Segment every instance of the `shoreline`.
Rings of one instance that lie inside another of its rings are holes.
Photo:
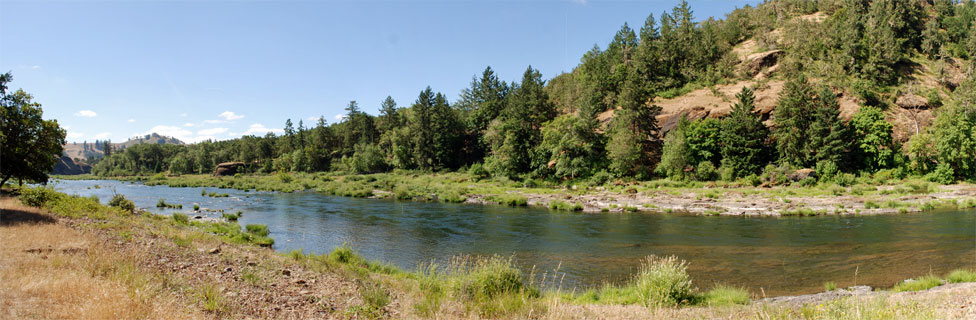
[[[917,180],[903,180],[878,184],[858,184],[844,187],[836,185],[754,187],[712,182],[702,183],[661,180],[592,186],[513,186],[509,183],[473,179],[464,174],[390,174],[354,175],[295,174],[291,181],[282,184],[278,175],[248,175],[233,177],[211,177],[206,175],[105,177],[91,176],[57,176],[53,179],[78,180],[114,180],[175,187],[211,187],[247,190],[286,192],[309,191],[339,196],[416,201],[434,201],[486,205],[528,206],[548,208],[555,211],[575,211],[587,213],[625,213],[638,212],[668,214],[677,213],[704,216],[737,216],[760,217],[839,215],[868,215],[918,213],[942,209],[976,209],[976,185],[966,183],[943,185]],[[379,188],[368,183],[380,179],[393,180]],[[415,187],[417,179],[425,180],[426,186]]]
[[[10,298],[10,313],[35,312],[37,300],[25,300],[28,290],[62,290],[60,285],[40,283],[35,279],[68,277],[76,268],[82,275],[59,281],[94,281],[97,285],[81,288],[71,287],[83,300],[91,289],[119,287],[140,293],[134,300],[122,291],[118,299],[134,306],[131,312],[148,312],[153,317],[198,318],[256,317],[265,318],[298,317],[361,318],[472,317],[530,317],[546,319],[583,318],[736,318],[754,316],[759,312],[802,317],[823,317],[821,306],[831,305],[836,309],[885,314],[894,310],[904,315],[939,313],[948,318],[963,318],[976,311],[973,305],[959,309],[959,300],[976,300],[976,282],[945,284],[904,292],[858,288],[849,292],[843,289],[808,295],[753,298],[728,304],[661,307],[584,300],[584,294],[539,291],[500,297],[501,303],[515,303],[520,309],[484,314],[488,305],[451,294],[437,298],[441,306],[424,313],[418,308],[429,302],[432,292],[424,291],[427,274],[403,271],[362,260],[355,253],[342,248],[322,256],[299,252],[279,253],[251,244],[232,243],[207,231],[205,224],[182,224],[166,217],[143,213],[120,215],[104,206],[54,212],[23,205],[5,194],[0,201],[4,217],[0,225],[8,253],[0,267],[8,277],[30,275],[6,282],[5,297]],[[47,295],[39,299],[55,310],[85,308],[86,304],[114,303],[98,299],[58,302],[59,297]],[[91,201],[86,198],[68,197],[68,201]],[[513,297],[524,301],[507,301]],[[66,236],[49,237],[54,233]]]

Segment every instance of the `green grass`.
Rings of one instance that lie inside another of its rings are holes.
[[[748,291],[744,288],[720,285],[703,294],[703,304],[710,306],[717,306],[740,305],[748,304],[750,301],[750,296]]]
[[[950,283],[976,282],[976,272],[970,270],[962,269],[956,269],[951,272],[947,275],[946,280],[949,284]]]
[[[226,307],[219,289],[215,286],[211,284],[205,284],[198,288],[197,296],[203,305],[204,309],[211,312],[218,313],[222,312]]]
[[[824,285],[825,291],[833,291],[837,289],[836,283],[832,281],[827,281],[829,282],[825,282]]]
[[[181,213],[173,213],[172,216],[173,221],[177,223],[178,224],[187,225],[190,223],[188,215]]]
[[[166,203],[164,199],[160,198],[156,205],[157,208],[178,209],[182,209],[182,204],[172,204]]]
[[[558,200],[554,200],[549,203],[549,209],[559,211],[582,211],[584,207],[579,203],[571,203],[564,201]]]
[[[911,291],[919,291],[929,289],[943,284],[943,280],[937,276],[931,275],[920,277],[920,278],[899,283],[893,287],[892,291],[896,292]]]

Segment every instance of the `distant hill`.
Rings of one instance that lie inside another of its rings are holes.
[[[64,145],[64,155],[71,159],[76,159],[85,160],[89,158],[97,159],[104,156],[104,151],[103,149],[104,141],[93,141],[95,142],[69,143]],[[133,137],[122,143],[111,143],[113,151],[123,150],[128,147],[133,145],[145,143],[160,144],[172,144],[183,145],[185,143],[176,138],[160,135],[156,133],[146,135]]]

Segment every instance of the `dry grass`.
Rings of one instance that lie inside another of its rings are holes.
[[[0,199],[3,214],[0,218],[0,299],[0,318],[23,319],[181,319],[202,317],[179,305],[178,299],[160,289],[162,284],[137,268],[120,253],[99,250],[97,240],[69,227],[55,223],[54,219],[37,209],[23,206],[17,200],[7,197]]]

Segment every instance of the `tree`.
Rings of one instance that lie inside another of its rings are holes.
[[[768,156],[766,141],[769,133],[767,127],[762,123],[760,115],[753,111],[755,98],[752,89],[745,87],[736,96],[737,100],[728,116],[722,120],[722,130],[720,136],[722,161],[722,167],[731,172],[731,178],[743,177],[752,174],[758,173],[767,160]]]
[[[102,151],[103,149],[104,157],[112,156],[111,155],[113,150],[112,149],[111,143],[110,140],[108,140],[103,142]]]
[[[675,180],[682,180],[684,177],[685,169],[691,164],[692,152],[689,148],[686,137],[686,133],[689,122],[683,114],[677,127],[668,133],[664,140],[661,159],[655,170],[659,174]]]
[[[377,126],[381,134],[394,129],[402,125],[401,120],[401,116],[397,108],[397,105],[391,96],[387,96],[383,101],[379,110],[380,114],[378,121]]]
[[[508,97],[505,110],[490,124],[484,138],[491,150],[491,155],[485,160],[487,169],[497,175],[514,178],[521,174],[530,172],[533,166],[533,155],[525,150],[533,150],[540,142],[542,137],[540,130],[543,124],[555,117],[556,110],[544,89],[545,83],[540,72],[529,66],[524,73],[521,83],[514,85],[511,93]],[[540,158],[534,159],[538,162],[544,161]]]
[[[891,135],[893,126],[885,120],[885,116],[880,108],[869,106],[862,106],[860,110],[855,114],[851,121],[851,126],[853,130],[856,142],[856,153],[855,158],[861,160],[860,166],[872,172],[892,166],[894,162],[893,139]]]
[[[828,86],[821,86],[815,104],[809,129],[805,131],[808,139],[806,148],[811,155],[804,165],[810,166],[821,161],[829,161],[839,166],[846,163],[845,155],[849,153],[851,146],[851,139],[849,130],[846,124],[839,116],[839,107],[834,93]]]
[[[811,89],[804,76],[800,75],[789,80],[780,95],[775,108],[773,116],[775,123],[773,134],[775,140],[780,162],[789,165],[804,167],[809,165],[809,151],[807,147],[808,136],[806,132],[809,128],[813,111],[811,100]]]
[[[660,159],[661,141],[657,135],[658,129],[656,117],[661,111],[661,107],[654,105],[648,105],[649,97],[648,93],[641,88],[636,77],[632,76],[625,85],[620,95],[621,108],[615,113],[608,142],[607,151],[611,170],[622,176],[633,176],[639,179],[648,178]]]
[[[932,127],[933,138],[935,142],[936,158],[939,166],[951,171],[950,174],[957,179],[976,179],[976,137],[976,80],[971,79],[962,83],[953,94],[954,98],[954,103],[940,110]]]
[[[561,179],[573,179],[588,176],[600,167],[602,152],[600,138],[596,131],[596,124],[594,120],[582,118],[572,114],[564,114],[543,125],[542,130],[542,141],[536,148],[536,152],[547,162],[536,170],[536,175]]]
[[[498,117],[505,108],[506,98],[509,90],[508,86],[504,81],[500,81],[492,68],[489,66],[484,70],[480,79],[472,77],[471,86],[462,91],[460,100],[458,103],[462,112],[466,113],[468,120],[476,131],[484,133],[491,121]]]
[[[0,75],[0,129],[0,145],[4,146],[0,158],[0,176],[1,174],[0,187],[13,177],[21,181],[26,180],[31,182],[46,183],[49,175],[63,151],[62,147],[65,143],[66,132],[58,124],[56,120],[44,120],[41,104],[34,102],[31,95],[19,89],[12,93],[8,93],[8,85],[12,80],[11,72]]]
[[[921,51],[927,55],[930,59],[934,59],[939,55],[941,47],[943,46],[946,41],[945,36],[940,29],[940,25],[938,19],[931,19],[925,24],[925,28],[922,33]]]
[[[423,170],[430,170],[434,168],[435,162],[435,155],[431,147],[434,143],[435,135],[433,123],[434,113],[435,95],[429,86],[421,91],[415,102],[411,107],[413,116],[410,126],[414,149],[413,156],[416,165]]]

